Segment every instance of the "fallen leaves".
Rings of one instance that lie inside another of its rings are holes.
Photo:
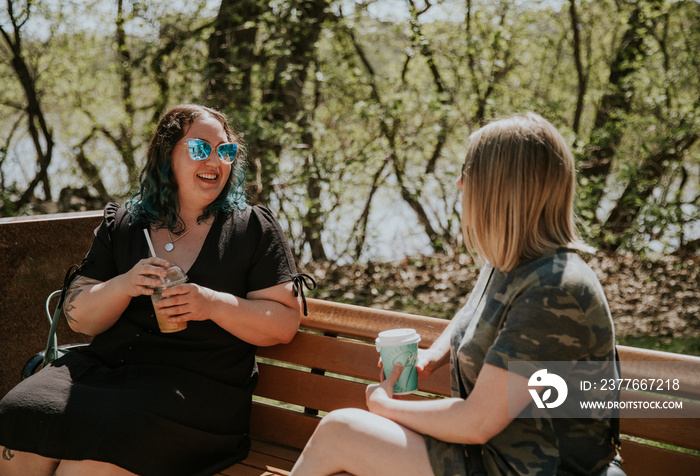
[[[634,337],[643,336],[674,337],[700,337],[700,268],[696,259],[668,256],[656,261],[639,259],[631,253],[625,254],[599,254],[589,260],[589,264],[602,283],[610,306],[618,335]],[[304,266],[318,279],[320,287],[312,295],[321,298],[377,308],[388,309],[449,319],[465,303],[478,275],[479,268],[466,254],[456,257],[434,256],[403,260],[399,262],[355,264],[340,266],[314,263]]]

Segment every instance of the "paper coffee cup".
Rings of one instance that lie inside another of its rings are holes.
[[[384,331],[379,333],[375,341],[377,349],[380,353],[383,364],[384,374],[387,378],[396,364],[402,364],[402,372],[393,389],[395,395],[410,394],[417,389],[417,373],[416,366],[418,343],[421,340],[419,334],[413,329],[395,329]]]
[[[160,286],[154,288],[154,292],[151,296],[152,303],[154,304],[163,299],[162,291],[167,288],[172,286],[186,282],[188,278],[179,266],[172,266],[168,268],[168,273],[166,277],[162,279],[164,283]],[[187,328],[187,322],[180,322],[174,323],[168,321],[168,316],[159,314],[154,306],[154,309],[159,328],[162,333],[169,333],[181,331]]]

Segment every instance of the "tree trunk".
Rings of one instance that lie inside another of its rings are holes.
[[[252,78],[253,67],[258,65],[263,72],[272,71],[272,77],[267,84],[261,85],[262,103],[257,109],[267,111],[264,120],[273,125],[283,125],[288,122],[299,123],[301,115],[306,114],[302,95],[308,71],[328,8],[329,0],[307,0],[296,4],[295,14],[277,20],[283,38],[273,38],[262,56],[255,52],[259,24],[264,20],[263,15],[269,8],[267,3],[260,0],[223,0],[215,24],[215,32],[210,38],[208,80],[205,97],[207,102],[228,111],[246,111],[251,118],[247,125],[246,135],[252,139],[248,144],[249,156],[249,175],[252,179],[248,187],[248,199],[253,203],[268,203],[273,181],[278,175],[278,163],[282,145],[277,138],[271,137],[251,110],[252,100],[256,95]],[[272,51],[270,45],[280,41],[283,54]],[[268,58],[275,58],[268,65]]]
[[[53,133],[47,124],[40,103],[39,94],[36,87],[35,79],[32,75],[22,54],[21,37],[21,28],[29,17],[29,10],[24,13],[25,17],[23,21],[18,21],[14,11],[12,2],[8,2],[7,12],[13,26],[12,37],[0,24],[0,33],[7,44],[12,54],[11,65],[24,91],[27,103],[25,109],[27,117],[27,125],[37,156],[37,162],[39,169],[36,175],[15,205],[18,209],[29,202],[34,196],[34,190],[40,182],[43,186],[44,197],[47,201],[52,199],[49,177],[47,171],[52,158],[53,146]]]
[[[309,138],[303,139],[308,127],[310,111],[304,100],[304,91],[310,66],[315,58],[316,45],[321,33],[323,24],[328,14],[329,0],[306,0],[301,2],[281,20],[282,42],[284,53],[272,52],[276,57],[273,68],[273,76],[263,91],[262,100],[263,108],[268,112],[265,118],[270,124],[282,126],[288,123],[302,124],[301,142],[308,145]],[[267,153],[265,165],[259,172],[258,195],[263,202],[267,201],[272,188],[271,184],[279,172],[279,154],[281,150],[281,143],[267,143],[265,149],[275,154]],[[316,236],[316,230],[311,236]],[[313,207],[320,206],[316,203]]]
[[[313,149],[311,149],[306,160],[306,166],[311,175],[307,181],[307,197],[309,205],[307,212],[303,220],[303,225],[304,241],[309,244],[312,260],[318,262],[327,260],[327,256],[324,249],[321,237],[321,233],[323,229],[323,220],[324,216],[321,201],[321,191],[320,177],[317,169],[314,165]]]
[[[116,26],[116,32],[118,68],[122,90],[122,99],[125,115],[125,122],[120,127],[120,136],[112,139],[118,151],[127,170],[129,183],[133,187],[138,184],[138,176],[139,172],[135,158],[135,147],[132,140],[134,135],[134,124],[135,108],[134,99],[132,93],[132,64],[131,55],[126,42],[126,34],[124,29],[123,0],[118,0],[117,4],[118,8]]]
[[[573,124],[572,128],[576,136],[578,136],[580,125],[581,117],[583,110],[587,84],[587,75],[582,62],[581,54],[580,21],[576,7],[576,0],[570,0],[570,5],[569,9],[571,20],[571,27],[573,35],[573,50],[576,68],[578,84],[576,108],[574,112]]]
[[[302,130],[302,147],[308,147],[306,158],[306,169],[309,173],[307,180],[307,197],[309,206],[303,222],[304,241],[309,244],[312,260],[318,262],[328,260],[323,246],[322,235],[324,227],[324,208],[322,198],[322,177],[320,168],[315,162],[315,155],[314,138],[311,125],[320,100],[320,86],[318,81],[314,81],[314,102],[308,113],[304,114],[300,123]]]
[[[227,111],[237,109],[243,111],[251,105],[252,96],[252,69],[260,60],[255,51],[256,42],[261,16],[267,9],[266,3],[259,0],[222,0],[218,14],[214,23],[214,31],[209,39],[208,66],[206,76],[207,80],[204,98],[206,104]]]
[[[263,14],[268,8],[266,3],[260,0],[222,0],[218,14],[214,22],[214,31],[209,39],[208,65],[206,72],[206,85],[203,97],[203,102],[228,114],[229,118],[235,123],[235,117],[243,118],[252,116],[252,100],[254,96],[252,77],[253,68],[264,61],[256,54],[256,41]],[[258,121],[254,120],[243,121],[239,127],[243,127],[247,139],[249,183],[247,189],[248,200],[252,203],[261,203],[262,182],[265,147],[259,140]]]
[[[613,158],[622,138],[625,128],[626,116],[630,111],[635,89],[632,75],[641,67],[641,59],[647,55],[645,40],[649,35],[654,19],[654,14],[658,12],[663,2],[662,0],[639,0],[629,16],[627,27],[616,55],[611,65],[607,91],[602,97],[588,145],[579,161],[580,174],[592,183],[588,205],[597,209],[604,191],[605,181],[611,169]]]
[[[164,43],[162,47],[158,49],[151,60],[150,69],[153,75],[154,80],[158,89],[158,94],[153,103],[153,111],[151,121],[152,124],[157,124],[165,113],[170,97],[169,66],[164,64],[165,60],[176,51],[181,51],[186,40],[200,36],[202,32],[213,25],[213,21],[209,21],[192,30],[183,30],[172,28],[161,29],[161,38]]]

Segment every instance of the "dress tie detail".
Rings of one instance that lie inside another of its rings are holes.
[[[306,299],[304,293],[304,285],[307,289],[311,290],[315,289],[317,285],[315,281],[311,276],[307,274],[300,273],[295,275],[292,280],[294,284],[294,296],[297,297],[301,295],[303,306],[304,316],[308,316]]]

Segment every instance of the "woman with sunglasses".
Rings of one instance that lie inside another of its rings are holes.
[[[457,184],[463,190],[462,225],[466,249],[474,250],[484,264],[467,303],[428,350],[419,350],[417,369],[423,378],[449,362],[451,366],[452,398],[425,401],[393,400],[393,386],[401,372],[399,364],[381,384],[368,386],[366,396],[367,411],[356,409],[335,410],[322,419],[290,474],[294,476],[326,476],[332,474],[438,476],[557,475],[584,476],[616,473],[602,473],[615,455],[610,418],[512,418],[534,402],[528,390],[528,378],[537,367],[535,362],[568,362],[584,365],[591,361],[608,369],[615,356],[613,324],[603,291],[594,273],[577,254],[586,248],[575,229],[573,209],[575,170],[573,157],[561,134],[544,118],[531,113],[495,121],[471,135],[464,165]],[[511,362],[525,363],[525,375],[508,370]]]
[[[0,475],[194,475],[211,475],[245,458],[249,448],[248,428],[253,390],[257,381],[255,348],[291,341],[300,322],[301,282],[283,232],[269,209],[245,204],[242,140],[218,111],[195,105],[182,105],[171,110],[162,118],[151,141],[139,190],[124,208],[112,203],[106,207],[103,222],[95,231],[95,240],[68,291],[64,310],[72,330],[95,337],[88,346],[67,354],[17,386],[0,403],[0,445],[4,446]],[[166,289],[156,307],[173,322],[187,322],[187,328],[175,333],[160,333],[150,296],[173,264],[186,272],[189,281]],[[151,256],[144,229],[152,242],[157,256]]]

